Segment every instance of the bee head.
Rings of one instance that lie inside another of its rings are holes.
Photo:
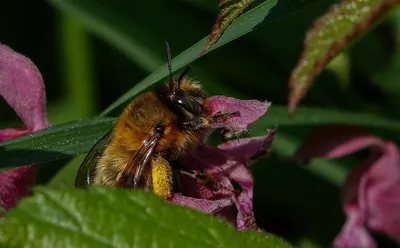
[[[170,49],[168,43],[166,42],[167,57],[168,61],[168,66],[170,77],[168,82],[166,86],[163,91],[171,106],[179,113],[184,117],[185,121],[189,119],[200,116],[208,111],[204,104],[207,97],[206,93],[202,90],[200,86],[196,84],[189,79],[185,77],[185,76],[190,69],[190,65],[185,69],[179,77],[178,80],[174,80],[172,74],[171,58]]]

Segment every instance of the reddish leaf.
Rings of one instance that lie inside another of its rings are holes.
[[[201,55],[207,52],[211,46],[215,44],[219,39],[228,26],[233,22],[233,20],[240,16],[255,0],[222,0],[218,6],[221,10],[211,31],[208,42],[206,44],[204,49],[201,53]]]
[[[326,64],[330,61],[349,45],[349,43],[363,34],[382,16],[390,9],[400,2],[398,0],[345,0],[334,6],[324,15],[317,20],[307,32],[304,42],[304,50],[296,66],[292,72],[289,83],[289,115],[291,116],[295,110],[299,102],[306,92],[313,79],[319,74]]]

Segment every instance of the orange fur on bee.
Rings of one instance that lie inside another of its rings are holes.
[[[168,161],[180,158],[199,142],[199,135],[188,131],[183,132],[177,124],[178,115],[162,102],[155,91],[151,91],[143,94],[135,98],[128,106],[116,122],[110,142],[105,149],[95,169],[94,184],[100,184],[110,186],[115,186],[124,169],[135,152],[143,145],[143,141],[152,134],[155,124],[160,123],[164,126],[164,132],[149,163],[144,170],[140,183],[140,187],[152,191],[156,194],[165,197],[170,197],[172,190],[172,171]],[[194,91],[199,94],[205,94],[199,85],[185,77],[181,84],[181,89],[186,92]]]

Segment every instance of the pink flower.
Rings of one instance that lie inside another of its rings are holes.
[[[0,130],[0,142],[42,129],[49,125],[46,116],[45,94],[43,81],[39,71],[33,63],[27,58],[21,54],[17,53],[7,46],[0,44],[0,94],[15,111],[25,124],[25,128],[9,128]],[[32,165],[30,166],[25,166],[10,170],[0,173],[0,209],[6,210],[15,206],[20,198],[29,194],[29,189],[34,180],[34,178],[38,165]]]
[[[211,190],[209,186],[198,183],[195,179],[188,176],[180,176],[180,182],[182,186],[181,191],[182,195],[175,194],[171,202],[173,202],[191,207],[207,213],[222,216],[230,223],[239,230],[252,229],[258,229],[254,216],[252,203],[254,182],[252,175],[248,168],[253,161],[267,154],[274,137],[274,131],[268,131],[268,134],[264,136],[233,140],[222,144],[217,147],[206,145],[199,146],[196,151],[185,158],[181,162],[183,167],[193,170],[202,171],[211,176],[219,186]],[[211,127],[218,128],[222,127],[226,130],[236,133],[240,133],[246,130],[253,122],[266,113],[270,103],[264,103],[254,100],[240,100],[223,96],[215,96],[210,98],[208,103],[212,115],[237,112],[237,115],[222,121],[216,121]],[[241,187],[238,191],[234,189],[232,181]]]
[[[400,155],[398,147],[392,142],[384,141],[365,132],[357,128],[344,126],[321,128],[309,138],[296,154],[296,158],[324,157],[331,158],[337,158],[357,151],[368,147],[371,151],[371,156],[349,174],[344,185],[342,197],[347,220],[340,233],[336,238],[334,242],[334,247],[343,248],[372,248],[377,246],[368,232],[368,229],[384,233],[389,237],[400,242]]]

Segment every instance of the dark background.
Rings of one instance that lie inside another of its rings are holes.
[[[173,56],[178,54],[208,34],[217,16],[216,1],[206,0],[165,0],[141,1],[71,0],[83,11],[96,13],[98,23],[107,23],[110,18],[115,21],[107,26],[107,35],[100,35],[93,21],[76,17],[75,10],[64,12],[54,7],[51,3],[38,0],[2,1],[0,20],[0,42],[29,57],[41,71],[46,86],[48,117],[52,125],[95,116],[143,78],[166,62],[164,41],[168,39]],[[281,127],[271,156],[253,166],[255,181],[255,207],[256,217],[261,227],[304,247],[324,247],[329,245],[340,230],[344,220],[339,200],[340,187],[348,170],[364,157],[366,152],[335,160],[314,160],[312,164],[300,166],[291,162],[287,159],[315,126]],[[287,105],[288,78],[300,54],[305,31],[315,18],[324,13],[333,2],[325,0],[266,25],[212,52],[194,62],[189,75],[201,81],[209,95],[220,94],[247,99],[269,100],[273,102],[272,107]],[[400,77],[400,11],[396,9],[365,37],[333,61],[314,83],[302,105],[323,108],[327,107],[341,110],[370,112],[386,117],[397,118],[400,105],[398,85]],[[82,156],[70,161],[60,161],[56,171],[65,163],[69,162],[49,183],[53,185],[71,185]],[[0,127],[20,126],[21,122],[4,100],[0,99]],[[128,34],[130,38],[131,53],[124,52],[114,40],[117,32]],[[386,139],[399,140],[398,132],[376,128],[372,132]],[[319,172],[325,167],[334,169],[325,171],[326,176]],[[380,242],[389,242],[380,237]]]

